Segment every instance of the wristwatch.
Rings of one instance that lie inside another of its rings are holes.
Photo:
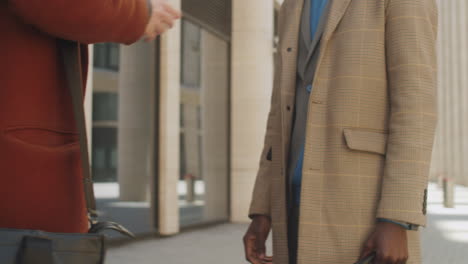
[[[388,219],[382,218],[378,218],[378,222],[383,222],[392,223],[400,226],[406,229],[407,230],[411,231],[415,231],[419,230],[419,225],[412,224],[408,223],[401,222]]]

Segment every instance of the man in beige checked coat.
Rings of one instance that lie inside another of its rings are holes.
[[[435,0],[327,0],[317,28],[310,34],[312,15],[319,0],[285,0],[279,15],[280,42],[276,59],[274,88],[265,141],[250,211],[252,223],[244,238],[247,260],[252,263],[297,264],[351,264],[375,253],[374,264],[421,264],[419,227],[426,224],[427,183],[436,122],[436,62],[435,47],[437,31],[437,9]],[[265,255],[265,241],[271,229],[273,233],[273,259]],[[300,176],[300,188],[295,190],[296,175]]]

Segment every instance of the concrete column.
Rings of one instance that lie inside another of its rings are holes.
[[[445,83],[444,102],[443,108],[445,120],[444,131],[445,144],[444,147],[445,151],[444,155],[446,158],[446,162],[445,166],[446,170],[445,177],[453,177],[452,173],[453,163],[451,148],[452,144],[451,129],[452,124],[451,113],[451,91],[454,84],[451,71],[452,71],[451,65],[454,63],[451,51],[452,38],[451,37],[452,33],[451,22],[451,15],[447,17],[447,14],[452,13],[452,1],[444,1],[446,6],[445,11],[446,12],[442,18],[445,22],[443,35],[445,35],[443,42],[444,48],[446,51],[447,60],[446,61],[447,65],[444,65],[445,71]]]
[[[231,221],[246,221],[255,178],[258,168],[260,155],[263,145],[273,83],[273,52],[274,30],[274,1],[235,0],[233,4],[232,61],[232,71],[231,96],[232,100],[231,115],[231,164],[232,168],[231,175]]]
[[[460,158],[461,148],[460,121],[462,120],[460,114],[461,110],[460,93],[461,82],[459,65],[461,65],[460,48],[460,34],[459,36],[461,18],[458,11],[460,1],[467,1],[465,0],[456,0],[454,1],[448,1],[451,3],[450,30],[450,48],[452,61],[452,65],[457,65],[457,67],[452,67],[450,76],[452,83],[450,90],[449,89],[450,103],[449,107],[450,109],[450,137],[451,141],[450,144],[452,156],[451,172],[449,177],[457,178],[460,179],[461,169],[461,162]],[[467,47],[463,47],[465,50]]]
[[[93,115],[92,117],[93,109],[92,107],[93,103],[93,83],[94,71],[93,62],[94,50],[93,45],[89,45],[89,58],[88,73],[86,87],[86,92],[84,105],[85,111],[86,122],[88,139],[89,150],[89,154],[90,162],[92,162],[92,137]]]
[[[434,147],[432,155],[431,170],[431,180],[439,182],[439,186],[442,187],[441,175],[443,171],[443,161],[442,163],[443,157],[442,152],[443,144],[443,140],[439,135],[443,127],[442,122],[442,118],[439,118],[438,127],[437,126],[436,137]],[[438,87],[443,83],[443,78],[442,69],[437,71]],[[438,54],[438,64],[440,65],[444,57],[439,51]],[[437,50],[440,51],[442,43],[441,44],[441,39],[439,36],[437,43]],[[442,96],[439,94],[437,103],[439,106],[443,104]],[[440,31],[443,26],[442,19],[438,20],[438,27]],[[441,10],[440,1],[441,0],[437,0],[439,10]]]
[[[202,117],[203,141],[202,145],[203,157],[203,177],[205,185],[204,208],[204,222],[224,220],[228,217],[228,163],[229,149],[228,145],[229,125],[229,104],[228,100],[229,96],[228,92],[229,80],[228,74],[229,68],[229,51],[227,42],[204,30],[202,32],[202,92]]]
[[[155,94],[155,44],[140,42],[131,46],[121,46],[119,84],[118,158],[118,178],[120,189],[120,199],[126,201],[148,201],[150,197],[150,181],[154,174],[154,136],[155,118],[154,102]]]
[[[171,235],[179,232],[179,204],[177,188],[179,174],[180,132],[180,56],[181,34],[180,23],[179,21],[173,29],[161,37],[160,80],[160,86],[159,95],[160,99],[159,112],[159,173],[158,177],[159,183],[159,209],[159,232],[163,235]],[[167,0],[176,8],[181,8],[181,0]]]
[[[449,178],[445,178],[443,181],[443,185],[444,203],[444,207],[447,208],[455,208],[455,185],[453,179]]]
[[[446,160],[445,153],[446,139],[441,136],[445,134],[445,117],[444,115],[445,111],[443,111],[445,104],[445,94],[440,94],[440,87],[446,86],[446,70],[444,66],[447,59],[446,55],[444,52],[442,39],[444,39],[444,35],[445,31],[444,29],[446,24],[443,16],[439,16],[437,51],[438,59],[438,126],[436,134],[436,146],[433,152],[432,166],[431,171],[431,175],[433,175],[433,179],[442,179],[446,173],[446,167],[445,169]],[[439,13],[442,14],[445,7],[442,0],[437,0],[438,5]],[[441,186],[442,188],[442,181]]]
[[[438,88],[439,104],[439,126],[437,135],[435,152],[433,156],[436,165],[432,166],[432,175],[440,175],[454,179],[455,183],[460,184],[468,184],[468,142],[467,138],[468,130],[468,123],[466,119],[468,115],[468,78],[467,74],[468,68],[468,54],[467,50],[468,40],[468,36],[467,32],[468,26],[468,6],[465,0],[456,0],[450,1],[438,0],[439,10],[439,21],[438,60],[439,82]]]
[[[460,0],[458,3],[458,18],[460,21],[458,31],[457,33],[459,37],[459,52],[460,62],[458,66],[460,81],[458,98],[460,107],[460,132],[459,157],[461,161],[460,176],[457,183],[468,185],[468,122],[466,122],[468,115],[468,43],[468,36],[467,32],[468,28],[468,5],[466,1]]]
[[[443,176],[446,175],[447,171],[446,165],[448,160],[445,154],[446,153],[447,139],[442,135],[445,135],[446,127],[447,127],[445,113],[445,100],[446,94],[440,92],[442,88],[447,86],[447,73],[448,71],[446,66],[448,60],[443,40],[447,37],[446,30],[447,26],[446,19],[447,17],[442,15],[446,9],[445,1],[439,0],[439,10],[440,14],[439,19],[438,50],[438,119],[438,128],[436,142],[438,142],[438,148],[433,151],[437,151],[436,157],[439,157],[438,161],[439,165],[437,171],[433,171],[433,174],[438,176],[441,175]]]

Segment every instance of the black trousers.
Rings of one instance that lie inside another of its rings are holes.
[[[290,202],[289,210],[288,215],[288,238],[289,260],[289,264],[297,264],[298,239],[299,221],[299,205],[294,204]]]

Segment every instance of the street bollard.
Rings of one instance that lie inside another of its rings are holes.
[[[187,187],[186,201],[189,203],[193,203],[195,200],[195,177],[191,174],[187,174],[186,176],[185,174],[186,189]]]
[[[437,177],[437,184],[438,188],[443,189],[444,180],[444,176],[441,174],[440,173]]]
[[[455,185],[453,179],[445,177],[443,181],[444,202],[445,209],[446,208],[454,208],[455,206],[454,201],[454,197],[455,189],[454,191]]]

